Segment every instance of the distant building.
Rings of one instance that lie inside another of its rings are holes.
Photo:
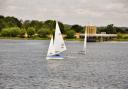
[[[106,34],[106,32],[102,32],[99,34],[95,33],[97,32],[97,29],[95,25],[87,25],[86,27],[85,25],[85,30],[87,33],[87,41],[90,42],[103,41],[111,40],[117,38],[117,34]],[[84,38],[85,34],[80,34],[80,38]]]
[[[96,34],[96,26],[92,25],[87,25],[85,28],[86,31],[88,35],[95,34]]]
[[[87,41],[96,41],[96,37],[91,35],[96,35],[96,30],[97,30],[95,25],[88,25],[85,27],[85,31],[87,32]]]

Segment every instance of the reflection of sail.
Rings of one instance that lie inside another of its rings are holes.
[[[56,24],[56,29],[55,34],[54,45],[56,54],[57,54],[66,50],[66,47],[64,41],[62,37],[62,35],[60,31],[60,29],[57,21]]]
[[[52,36],[49,47],[48,51],[47,56],[50,56],[55,54],[55,50],[53,42],[53,36]]]

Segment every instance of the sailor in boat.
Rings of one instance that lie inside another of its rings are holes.
[[[55,56],[61,56],[59,54],[55,54]]]
[[[55,56],[61,56],[59,54],[55,54]],[[57,53],[60,51],[55,51]]]

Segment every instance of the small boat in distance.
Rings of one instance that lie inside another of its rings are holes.
[[[80,51],[80,55],[81,54],[85,55],[87,50],[87,28],[85,31],[84,43],[82,51]]]
[[[66,50],[66,47],[62,36],[57,20],[56,22],[56,27],[55,32],[55,36],[52,36],[51,39],[48,51],[46,59],[64,59],[64,55],[63,57],[62,52]]]
[[[86,54],[87,42],[87,28],[85,31],[84,43],[84,47],[83,48],[84,54]]]

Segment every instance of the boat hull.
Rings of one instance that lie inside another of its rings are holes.
[[[55,59],[53,60],[60,59],[64,59],[63,55],[58,54],[56,55],[47,56],[46,59],[48,60],[52,59],[50,60]]]

